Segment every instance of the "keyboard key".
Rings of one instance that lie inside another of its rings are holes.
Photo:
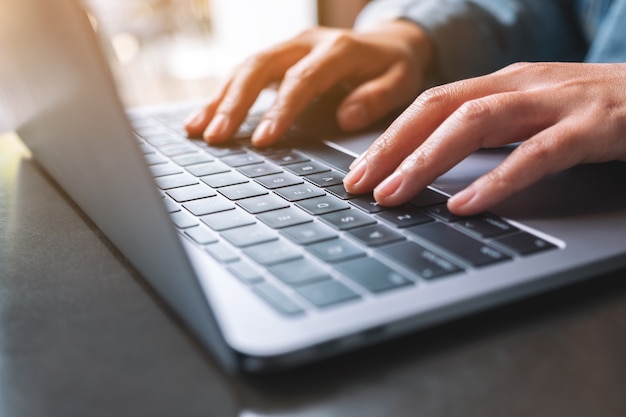
[[[259,245],[251,246],[244,249],[244,252],[259,264],[267,266],[286,262],[303,257],[298,249],[291,243],[281,240],[279,240]]]
[[[310,214],[315,215],[321,215],[350,208],[349,204],[343,201],[331,196],[326,195],[319,197],[305,200],[297,202],[296,205]]]
[[[166,164],[162,164],[150,166],[151,173],[154,178],[172,175],[179,174],[183,173],[183,171],[180,167],[173,164],[168,163]]]
[[[481,238],[489,238],[512,233],[520,230],[504,220],[494,215],[486,214],[487,215],[473,217],[462,220],[458,224],[462,229],[472,234]]]
[[[243,247],[255,245],[271,241],[278,239],[277,234],[266,226],[259,223],[248,226],[240,227],[228,230],[221,233],[222,237],[229,241],[232,245],[239,247]]]
[[[434,205],[445,203],[448,199],[448,197],[442,194],[427,188],[420,193],[409,202],[416,207],[428,207]]]
[[[425,214],[420,210],[410,205],[405,205],[399,207],[393,208],[387,211],[380,213],[376,217],[388,222],[399,228],[404,228],[434,221],[433,218]]]
[[[261,186],[255,183],[247,183],[231,186],[221,187],[218,191],[230,200],[234,201],[252,197],[255,197],[263,195],[268,194],[267,190]]]
[[[312,218],[305,213],[298,209],[293,207],[282,209],[260,214],[256,217],[269,226],[275,229],[281,229],[287,227],[305,223],[312,221]]]
[[[365,256],[365,252],[352,243],[344,239],[335,239],[313,244],[306,247],[308,250],[320,259],[326,262],[334,263]]]
[[[326,193],[321,189],[308,184],[302,184],[298,185],[281,188],[274,191],[279,195],[288,201],[293,202],[326,195]]]
[[[306,245],[332,239],[339,236],[330,229],[330,228],[317,222],[307,223],[282,229],[280,232],[282,234],[294,242],[301,245]]]
[[[144,155],[147,164],[151,166],[151,165],[155,165],[167,163],[167,159],[157,154],[153,153]]]
[[[339,198],[343,200],[349,200],[358,197],[358,195],[348,193],[343,184],[338,184],[340,185],[330,186],[325,189],[328,191]]]
[[[193,227],[186,230],[185,233],[187,235],[191,238],[197,243],[202,245],[219,242],[217,238],[212,232],[202,227],[198,226],[197,227]]]
[[[347,230],[368,225],[375,224],[375,220],[360,211],[352,209],[340,211],[331,213],[320,216],[320,219],[338,230]]]
[[[368,213],[378,213],[386,210],[387,208],[380,205],[373,197],[373,194],[368,196],[361,196],[350,200],[350,203]]]
[[[192,153],[197,151],[196,147],[190,144],[178,144],[176,145],[171,145],[160,147],[159,150],[165,155],[171,157],[188,153]]]
[[[282,173],[284,171],[277,166],[264,162],[256,165],[244,166],[237,169],[242,173],[250,178],[255,178],[263,176]]]
[[[306,162],[293,164],[286,166],[286,169],[296,175],[300,176],[304,176],[308,175],[321,173],[330,171],[330,168],[318,162],[314,161],[310,161]]]
[[[202,177],[201,180],[206,183],[210,186],[214,188],[218,188],[228,186],[245,183],[250,181],[246,177],[239,173],[231,171],[229,172]]]
[[[343,184],[344,174],[337,171],[332,171],[316,174],[308,175],[304,178],[308,181],[320,187],[327,187],[339,185]]]
[[[266,282],[264,282],[253,286],[253,291],[261,298],[265,301],[279,313],[290,316],[303,314],[304,310],[284,294],[277,289],[272,285]]]
[[[255,220],[248,214],[242,210],[237,208],[235,209],[207,215],[200,218],[202,222],[203,222],[216,231],[222,231],[238,227],[254,224]]]
[[[214,160],[210,156],[205,153],[201,152],[195,152],[197,153],[183,154],[185,155],[176,156],[172,158],[175,163],[181,166],[185,167],[198,164],[211,162]]]
[[[240,167],[257,164],[259,164],[264,161],[259,157],[253,154],[247,153],[243,153],[239,154],[231,155],[221,158],[221,161],[232,167]]]
[[[269,189],[275,189],[304,183],[299,177],[289,173],[283,172],[283,173],[260,177],[261,178],[256,178],[256,181],[265,187]]]
[[[231,155],[246,152],[243,148],[239,146],[231,144],[219,145],[209,145],[205,142],[201,142],[201,146],[214,156],[219,158],[224,157],[228,155]]]
[[[174,223],[178,228],[183,229],[189,228],[195,226],[198,224],[195,218],[186,213],[181,211],[182,212],[178,212],[172,213],[170,215]]]
[[[289,207],[290,205],[283,199],[273,194],[268,194],[245,199],[237,201],[237,204],[251,214],[257,214]]]
[[[256,284],[261,282],[264,280],[261,274],[251,263],[244,261],[236,261],[228,265],[227,269],[240,280],[246,284]]]
[[[213,161],[213,162],[194,165],[186,167],[187,171],[193,175],[197,177],[201,177],[209,175],[224,173],[230,171],[229,167],[222,163],[217,161]]]
[[[176,188],[183,187],[191,185],[198,184],[198,180],[191,176],[184,174],[175,175],[164,177],[156,178],[155,181],[158,187],[163,190],[168,190]]]
[[[422,278],[429,280],[441,277],[462,271],[462,269],[448,260],[423,247],[414,242],[407,241],[383,247],[376,251],[383,255],[398,265],[410,272],[415,273]]]
[[[359,299],[361,297],[345,285],[336,280],[329,280],[297,288],[298,293],[313,304],[319,307],[325,307],[353,300]]]
[[[388,227],[380,224],[364,227],[349,231],[349,234],[363,244],[369,247],[373,247],[380,246],[400,241],[405,239],[404,236]]]
[[[528,255],[556,248],[555,245],[545,240],[526,232],[521,232],[499,238],[494,241],[503,247],[520,255]]]
[[[298,286],[331,279],[326,270],[312,260],[306,258],[302,258],[297,260],[279,264],[268,268],[270,272],[280,279],[282,281],[292,286]]]
[[[275,154],[266,155],[269,159],[281,166],[292,164],[300,162],[307,162],[309,159],[302,155],[296,152],[290,151],[291,152],[286,152]]]
[[[447,225],[440,222],[436,222],[424,225],[413,227],[407,230],[416,235],[433,243],[448,252],[453,254],[473,266],[484,266],[493,263],[510,259],[510,257],[495,249]]]
[[[399,273],[393,270],[386,265],[375,259],[367,258],[354,260],[339,264],[336,267],[339,271],[358,284],[370,291],[377,293],[402,287],[405,287],[413,284],[413,282]]]
[[[179,188],[168,191],[167,194],[176,201],[180,203],[203,198],[212,197],[216,195],[216,192],[204,184],[198,184]]]
[[[215,259],[219,262],[224,263],[229,263],[234,262],[239,260],[238,254],[231,248],[225,244],[220,242],[206,246],[205,250]]]
[[[431,207],[426,210],[427,213],[445,222],[456,222],[465,218],[458,216],[451,213],[448,208],[446,204],[442,204]]]
[[[212,197],[198,200],[191,201],[184,204],[182,206],[193,214],[197,216],[201,216],[225,211],[234,209],[235,205],[226,199],[219,196]]]

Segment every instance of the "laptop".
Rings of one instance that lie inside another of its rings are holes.
[[[182,135],[182,120],[193,108],[187,104],[170,104],[143,109],[124,109],[95,34],[81,4],[74,0],[0,0],[0,46],[4,58],[0,66],[0,110],[40,165],[121,252],[226,369],[243,372],[267,372],[289,368],[362,347],[626,266],[626,165],[620,162],[581,166],[551,176],[486,213],[469,218],[459,218],[446,211],[445,199],[500,162],[512,148],[478,151],[443,176],[407,204],[396,208],[379,207],[370,197],[346,194],[341,181],[350,162],[370,145],[378,132],[343,135],[326,127],[333,124],[322,114],[330,108],[321,99],[311,121],[298,124],[277,147],[254,149],[245,138],[246,128],[226,146],[214,147]]]

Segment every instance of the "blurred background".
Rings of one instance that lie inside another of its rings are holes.
[[[232,68],[254,52],[293,36],[306,28],[317,24],[340,27],[351,27],[356,15],[367,0],[216,0],[84,0],[92,13],[92,22],[102,37],[111,66],[121,88],[122,99],[128,107],[171,101],[198,99],[208,95]]]

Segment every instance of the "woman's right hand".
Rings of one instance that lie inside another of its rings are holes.
[[[336,115],[339,126],[346,131],[356,130],[367,126],[399,107],[412,101],[423,88],[423,77],[432,58],[432,45],[420,27],[407,21],[398,20],[383,23],[363,31],[323,28],[312,28],[294,38],[253,56],[240,65],[203,108],[189,118],[185,126],[189,136],[201,136],[210,144],[220,143],[229,139],[237,130],[261,91],[274,83],[279,82],[276,100],[263,116],[252,137],[252,143],[257,146],[269,146],[285,133],[296,118],[312,100],[338,85],[349,92],[338,107]]]

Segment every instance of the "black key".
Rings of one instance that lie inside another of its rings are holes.
[[[410,205],[403,205],[403,206],[390,209],[377,215],[376,217],[388,222],[399,228],[404,228],[430,222],[434,221],[433,218],[425,214],[420,210]]]
[[[259,157],[253,154],[247,153],[243,153],[239,154],[231,155],[221,158],[221,161],[232,167],[239,167],[257,164],[259,164],[264,161]]]
[[[315,282],[331,279],[326,270],[312,260],[306,258],[302,258],[297,260],[279,264],[267,269],[282,281],[292,286],[299,286],[309,284]]]
[[[283,173],[265,176],[256,179],[256,181],[265,187],[269,189],[276,189],[284,187],[298,184],[302,184],[303,182],[300,178],[292,174],[283,172]]]
[[[358,259],[339,264],[335,267],[339,271],[368,290],[376,293],[412,285],[414,282],[408,279],[379,261],[369,257],[362,259]]]
[[[254,224],[255,220],[247,213],[240,209],[235,209],[207,215],[200,218],[203,222],[216,231],[221,231],[233,228]]]
[[[213,162],[194,165],[186,167],[187,171],[193,175],[197,177],[201,177],[205,176],[229,172],[230,168],[224,164],[217,161],[213,161]]]
[[[269,193],[266,189],[255,183],[244,183],[246,184],[241,184],[219,188],[218,191],[230,200],[234,201],[252,197],[255,197],[267,194]]]
[[[170,215],[174,223],[178,228],[183,229],[193,227],[198,225],[196,219],[186,213],[181,211],[182,212],[178,212],[172,213]]]
[[[437,205],[426,209],[427,213],[437,218],[446,222],[455,222],[464,219],[464,217],[457,216],[451,213],[448,208],[446,204]]]
[[[210,156],[205,153],[201,152],[195,152],[197,153],[183,154],[185,155],[176,156],[172,158],[174,162],[181,166],[187,167],[187,166],[199,164],[203,163],[212,162],[213,160]]]
[[[296,203],[296,205],[312,215],[320,215],[342,210],[350,208],[350,206],[345,202],[334,197],[333,197],[327,195],[319,197],[301,201]]]
[[[303,245],[307,245],[335,238],[339,236],[326,226],[317,222],[311,222],[304,224],[298,225],[282,229],[280,233],[296,243]]]
[[[339,185],[343,184],[344,174],[337,171],[331,171],[322,173],[309,175],[305,177],[305,179],[320,187],[327,187]]]
[[[243,247],[255,245],[275,240],[278,238],[277,234],[266,226],[259,223],[248,226],[240,227],[222,232],[221,235],[233,245],[239,247]]]
[[[359,299],[361,297],[345,285],[338,281],[334,280],[328,280],[297,288],[297,292],[302,296],[315,305],[319,307],[325,307],[353,300]]]
[[[304,223],[311,222],[312,218],[310,216],[298,209],[293,207],[282,209],[260,214],[256,217],[260,220],[274,229],[279,229]]]
[[[273,194],[268,194],[236,201],[238,205],[250,213],[257,214],[289,207],[290,205],[283,199]]]
[[[495,249],[441,222],[436,222],[424,225],[412,227],[408,231],[416,235],[433,243],[448,252],[453,254],[474,266],[482,266],[510,259],[510,257]]]
[[[290,202],[294,202],[316,197],[323,196],[327,194],[321,189],[313,186],[309,184],[301,184],[297,185],[281,188],[274,191],[274,192]]]
[[[556,248],[555,245],[545,240],[526,232],[521,232],[499,238],[494,241],[506,249],[521,255],[528,255]]]
[[[385,245],[403,240],[405,239],[404,236],[386,226],[378,224],[360,228],[349,231],[349,234],[363,244],[369,247],[373,247]]]
[[[414,205],[417,207],[428,207],[434,205],[445,203],[448,199],[448,197],[444,195],[432,190],[428,188],[424,190],[410,201],[410,204]]]
[[[348,193],[343,184],[339,184],[341,185],[330,186],[326,188],[327,191],[340,198],[343,200],[349,200],[358,197],[358,195]]]
[[[458,222],[459,227],[468,232],[481,238],[489,238],[512,233],[518,231],[519,229],[501,218],[490,214],[486,214],[482,216],[470,217]]]
[[[414,242],[407,241],[383,247],[377,250],[381,254],[408,271],[425,279],[434,279],[462,271],[457,265]]]
[[[225,211],[234,209],[235,205],[221,196],[212,197],[198,200],[191,201],[184,204],[182,206],[193,214],[197,216],[201,216]]]
[[[320,216],[322,220],[338,230],[348,230],[354,228],[375,224],[375,220],[360,211],[352,209],[340,211],[331,213]]]
[[[356,206],[364,211],[368,213],[378,213],[386,210],[387,208],[381,206],[374,198],[372,194],[368,196],[361,196],[350,200],[350,203]]]
[[[247,284],[254,284],[262,282],[264,280],[261,274],[253,265],[248,262],[244,261],[238,261],[229,264],[227,268],[230,272],[243,282]]]
[[[309,159],[302,155],[298,153],[294,152],[282,152],[284,153],[266,155],[269,159],[281,166],[288,165],[301,162],[305,162],[309,160]]]
[[[326,262],[334,263],[365,256],[365,252],[352,243],[344,239],[334,239],[332,240],[325,241],[307,246],[308,250],[322,260]]]
[[[193,185],[179,188],[168,191],[167,194],[176,201],[181,203],[193,200],[205,198],[215,196],[216,192],[204,184],[197,184]]]
[[[150,166],[151,173],[154,178],[172,175],[184,173],[183,172],[182,168],[173,164],[167,163],[169,164],[162,164]]]
[[[225,173],[206,176],[201,178],[203,182],[207,183],[210,187],[216,188],[239,184],[245,183],[250,181],[246,177],[239,173],[230,171]]]
[[[282,240],[278,240],[267,243],[248,247],[244,249],[244,252],[259,264],[267,266],[282,263],[301,258],[303,256],[294,245],[288,242]]]
[[[277,174],[284,172],[280,168],[272,164],[264,162],[263,163],[247,166],[241,167],[237,169],[242,173],[250,178],[255,178],[268,175]]]
[[[218,240],[216,236],[211,232],[204,228],[198,226],[185,230],[185,234],[191,238],[197,243],[201,245],[216,243]]]
[[[261,298],[265,301],[279,313],[290,316],[303,314],[304,310],[284,294],[267,282],[263,282],[254,286],[253,291]]]
[[[185,174],[178,174],[165,177],[156,178],[155,181],[158,187],[163,190],[168,190],[176,188],[185,187],[191,185],[198,184],[198,180],[195,178]]]
[[[326,172],[330,171],[330,168],[318,162],[314,161],[309,161],[307,162],[297,163],[286,166],[287,170],[299,176],[304,176]]]

